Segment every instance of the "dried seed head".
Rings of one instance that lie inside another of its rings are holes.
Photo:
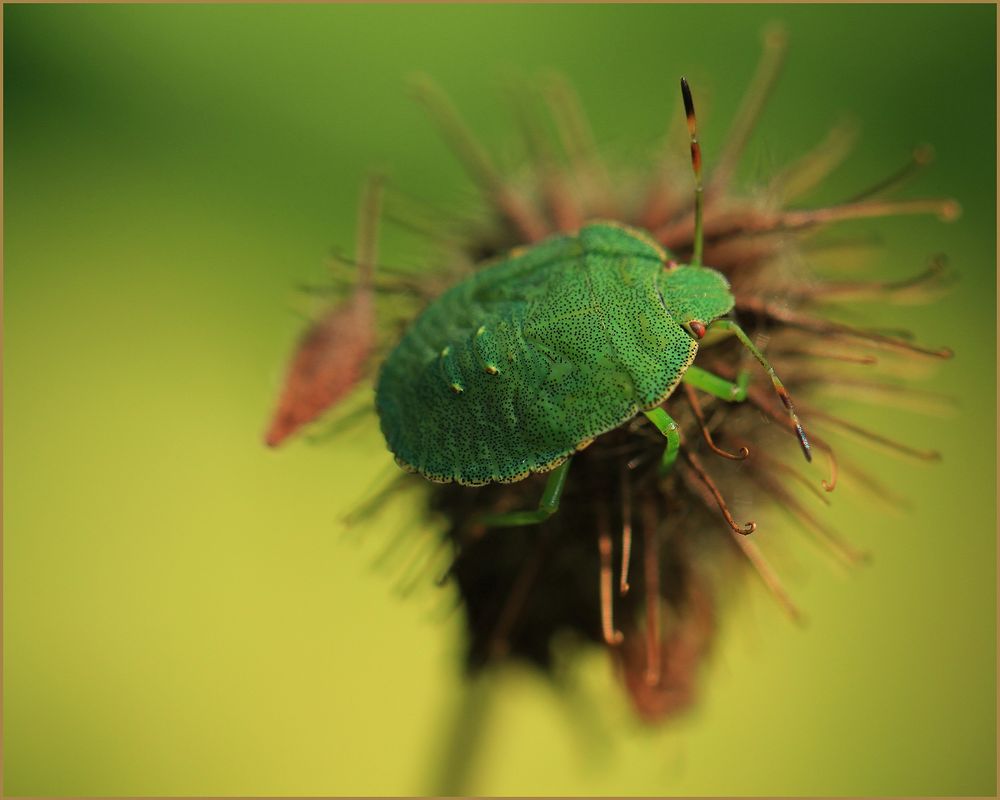
[[[637,713],[649,722],[665,718],[692,702],[700,663],[710,648],[715,626],[720,569],[749,564],[791,617],[801,616],[765,557],[740,507],[734,519],[728,504],[750,484],[790,510],[834,557],[851,564],[863,559],[791,493],[794,482],[816,483],[781,459],[798,427],[781,405],[791,390],[810,429],[810,443],[829,458],[828,492],[836,485],[838,462],[822,431],[831,426],[851,430],[868,440],[924,460],[932,456],[822,411],[820,391],[851,370],[871,373],[883,364],[870,350],[884,350],[907,358],[948,357],[950,350],[916,345],[905,336],[847,326],[826,317],[832,304],[863,294],[887,299],[937,280],[940,264],[910,282],[819,282],[804,267],[806,242],[817,230],[843,220],[899,214],[931,214],[949,220],[959,212],[955,201],[883,199],[930,159],[926,147],[916,150],[909,165],[842,203],[820,209],[781,206],[803,195],[833,169],[849,148],[852,132],[841,125],[812,153],[776,176],[768,205],[733,188],[734,169],[777,75],[784,51],[784,35],[772,32],[765,38],[765,53],[712,172],[706,175],[703,202],[677,188],[690,186],[689,166],[682,172],[673,155],[618,176],[602,160],[575,96],[565,80],[548,78],[542,92],[556,136],[547,141],[532,97],[514,97],[532,161],[528,186],[500,173],[442,91],[424,77],[415,83],[418,95],[470,174],[486,207],[485,221],[451,237],[454,263],[474,263],[599,217],[646,229],[681,263],[705,263],[729,279],[741,327],[783,379],[778,396],[758,383],[747,388],[746,402],[726,402],[689,388],[674,393],[663,405],[680,427],[683,457],[666,477],[658,474],[664,440],[644,417],[602,436],[576,455],[559,512],[542,524],[501,530],[483,528],[480,517],[536,506],[545,477],[473,488],[449,484],[430,487],[430,508],[446,518],[445,538],[457,556],[447,573],[458,584],[468,635],[468,665],[477,670],[515,657],[549,670],[563,642],[608,647]],[[303,340],[268,441],[276,443],[355,385],[373,344],[370,283]],[[725,379],[736,381],[747,352],[734,339],[707,343],[697,364]],[[685,81],[684,98],[700,195],[700,161],[691,96]],[[779,424],[762,425],[762,413]],[[425,287],[443,280],[429,275]]]

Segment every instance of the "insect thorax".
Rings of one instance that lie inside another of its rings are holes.
[[[706,325],[728,313],[734,307],[734,299],[727,279],[719,272],[711,268],[700,266],[679,265],[663,271],[658,278],[658,284],[662,293],[664,303],[676,321],[681,324],[696,320]]]

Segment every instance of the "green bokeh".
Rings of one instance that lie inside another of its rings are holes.
[[[864,140],[815,201],[845,197],[896,167],[916,142],[934,142],[938,160],[905,194],[956,196],[965,210],[957,224],[908,219],[853,224],[850,232],[879,234],[885,246],[866,262],[881,277],[917,272],[930,253],[946,252],[962,280],[935,306],[869,310],[879,324],[913,326],[925,342],[954,344],[958,357],[927,374],[921,385],[958,397],[958,412],[936,416],[851,404],[851,418],[944,455],[930,467],[844,444],[911,504],[891,512],[845,481],[825,518],[876,555],[873,564],[843,579],[806,547],[789,543],[780,564],[811,624],[791,627],[751,580],[729,615],[694,715],[652,732],[635,725],[602,657],[587,659],[577,679],[583,699],[569,704],[530,672],[511,671],[497,684],[470,791],[481,793],[662,794],[995,794],[995,262],[995,9],[991,6],[437,6],[4,6],[5,219],[4,787],[9,794],[405,794],[429,791],[446,721],[462,697],[458,677],[459,619],[440,614],[448,596],[430,591],[403,602],[373,564],[396,526],[413,526],[411,504],[393,504],[360,542],[341,536],[340,517],[390,462],[373,424],[342,435],[332,445],[265,451],[259,440],[299,321],[293,286],[321,278],[328,247],[351,248],[358,187],[368,167],[382,165],[409,194],[453,205],[469,187],[403,84],[418,69],[438,78],[491,146],[509,150],[514,130],[496,87],[510,71],[562,70],[578,87],[600,139],[617,153],[646,152],[677,103],[676,75],[687,73],[703,99],[703,142],[709,166],[759,55],[759,29],[770,19],[784,20],[792,42],[786,70],[744,161],[743,178],[761,179],[814,144],[847,111],[863,123]],[[779,511],[760,512],[760,542],[799,539]],[[389,228],[383,243],[386,263],[406,262],[410,242]]]

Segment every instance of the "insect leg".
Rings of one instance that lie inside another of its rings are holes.
[[[743,402],[747,397],[750,376],[748,372],[742,370],[734,383],[722,377],[693,365],[687,369],[682,379],[684,383],[720,399],[731,402]]]
[[[642,413],[647,417],[667,439],[667,444],[661,461],[660,472],[662,476],[668,473],[676,460],[680,446],[679,426],[662,407],[658,407]]]
[[[711,324],[718,329],[734,333],[744,346],[766,370],[778,395],[789,414],[795,427],[802,451],[807,461],[812,461],[810,445],[792,404],[789,394],[766,358],[737,323],[730,320],[717,320]]]
[[[548,481],[537,509],[532,511],[518,511],[499,514],[489,514],[481,517],[479,521],[490,527],[514,527],[541,523],[557,511],[569,469],[571,459],[568,459],[550,473]]]

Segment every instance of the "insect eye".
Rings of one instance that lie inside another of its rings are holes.
[[[689,327],[695,338],[699,340],[703,338],[706,332],[706,326],[701,322],[694,320],[689,323]]]

